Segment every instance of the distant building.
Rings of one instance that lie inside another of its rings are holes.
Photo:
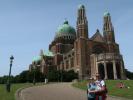
[[[40,56],[33,61],[29,68],[30,70],[35,67],[38,67],[42,73],[47,74],[49,68],[54,68],[58,70],[67,70],[67,71],[72,69],[79,74],[79,79],[83,79],[87,78],[94,77],[96,73],[99,73],[102,78],[105,79],[124,79],[126,78],[124,68],[124,63],[122,55],[120,53],[119,46],[115,41],[115,35],[114,28],[111,21],[111,17],[109,12],[105,12],[104,15],[103,20],[103,35],[100,33],[98,29],[97,29],[95,34],[91,37],[89,37],[88,30],[88,23],[87,19],[84,5],[80,5],[78,9],[77,18],[77,22],[76,31],[73,27],[69,25],[68,21],[66,21],[60,26],[56,32],[54,40],[53,40],[49,46],[49,51],[45,52],[41,50]]]

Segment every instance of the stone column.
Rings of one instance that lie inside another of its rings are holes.
[[[64,60],[64,70],[66,70],[66,60]]]
[[[94,54],[93,53],[90,57],[91,61],[90,59],[91,69],[90,73],[91,71],[91,77],[94,78],[95,78],[96,70],[96,55]]]
[[[45,60],[43,59],[41,63],[42,71],[43,74],[45,69],[45,67],[44,69],[45,65]]]
[[[96,61],[96,73],[94,74],[98,73],[98,63]]]
[[[60,64],[60,70],[62,70],[62,61]]]
[[[107,70],[106,61],[105,63],[106,59],[106,53],[104,53],[104,71],[105,75],[104,79],[108,79]]]
[[[96,60],[95,67],[95,74],[98,73],[98,55],[96,55],[96,57],[95,62]]]
[[[114,75],[114,79],[117,79],[117,74],[116,67],[116,63],[117,62],[113,61],[113,69]]]
[[[68,70],[69,69],[71,69],[71,60],[70,57],[68,61],[70,62],[68,62],[69,64]]]
[[[120,63],[120,69],[121,73],[120,71],[121,75],[121,79],[126,79],[125,75],[124,70],[123,62],[121,60]]]
[[[58,67],[58,70],[60,70],[60,65],[56,66]]]
[[[64,62],[63,60],[62,66],[62,70],[64,70]]]
[[[104,69],[105,75],[104,79],[108,79],[107,72],[107,68],[105,60],[104,62]]]

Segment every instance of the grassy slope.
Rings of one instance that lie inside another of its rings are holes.
[[[0,100],[15,100],[15,94],[16,90],[23,87],[28,87],[33,85],[26,83],[24,84],[13,84],[11,87],[11,91],[9,94],[6,90],[6,89],[5,85],[0,84]]]
[[[106,83],[108,90],[108,94],[111,95],[116,96],[123,97],[131,99],[133,99],[133,80],[107,80]],[[87,81],[81,81],[83,82],[79,82],[72,85],[76,87],[77,87],[81,89],[86,90],[86,87]],[[121,88],[123,89],[117,88],[116,84],[119,82],[123,82],[125,85],[131,87],[129,89],[127,88]]]

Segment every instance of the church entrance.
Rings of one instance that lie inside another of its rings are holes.
[[[120,63],[117,62],[116,65],[117,77],[119,79],[121,79],[121,75],[120,70],[121,68]]]
[[[98,66],[98,73],[99,73],[101,78],[104,79],[105,75],[104,66],[102,63],[99,63]]]
[[[106,64],[108,65],[106,66],[107,68],[107,73],[108,79],[114,79],[113,70],[113,63],[110,62]]]

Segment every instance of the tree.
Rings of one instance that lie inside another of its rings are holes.
[[[78,74],[73,71],[75,70],[70,70],[68,71],[64,71],[63,74],[63,81],[66,82],[70,82],[75,79],[78,79]]]
[[[126,69],[125,70],[127,78],[132,79],[133,79],[133,72],[131,72]]]
[[[29,71],[27,70],[23,71],[18,75],[14,76],[16,77],[12,76],[10,78],[11,83],[21,83],[30,82],[32,83],[34,79],[35,76],[35,81],[38,82],[44,82],[44,79],[47,78],[49,78],[47,79],[51,82],[69,82],[73,80],[73,79],[77,79],[78,78],[78,74],[74,72],[74,70],[65,71],[63,70],[58,70],[58,71],[55,69],[50,69],[47,74],[48,75],[43,76],[45,75],[39,71],[41,70],[37,69],[34,70]],[[8,76],[2,76],[4,77],[0,77],[0,82],[1,84],[5,84],[7,82],[8,78]]]
[[[49,81],[54,82],[70,82],[74,79],[77,79],[78,78],[78,74],[74,72],[74,70],[65,71],[63,70],[57,70],[59,71],[55,70],[50,70],[48,73],[47,77]]]
[[[46,76],[47,79],[48,77],[48,81],[53,82],[57,82],[58,81],[59,71],[55,70],[49,70],[47,75]]]
[[[1,77],[1,84],[3,84],[7,83],[8,77],[7,75],[3,75],[5,76]]]
[[[19,74],[19,76],[17,76],[18,80],[20,83],[24,83],[28,81],[28,77],[27,79],[29,71],[27,70],[24,71]]]

